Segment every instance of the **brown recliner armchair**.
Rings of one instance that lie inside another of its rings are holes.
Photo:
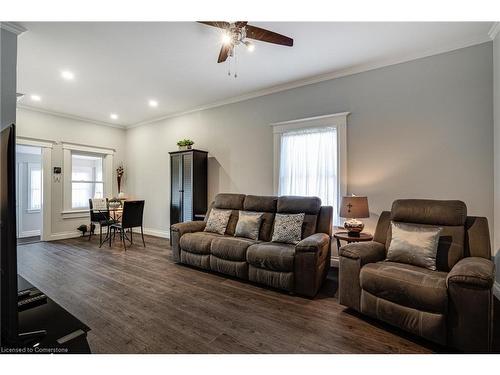
[[[455,348],[465,352],[486,352],[491,351],[493,303],[492,287],[494,282],[495,267],[492,261],[487,218],[467,216],[466,205],[460,201],[414,200],[395,200],[391,212],[382,212],[378,222],[373,241],[345,245],[340,249],[339,290],[339,302],[362,313],[437,343]],[[438,226],[442,228],[439,241],[436,262],[437,271],[406,264],[386,261],[386,251],[391,240],[391,221]]]

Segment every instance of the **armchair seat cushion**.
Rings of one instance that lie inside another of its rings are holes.
[[[180,239],[180,246],[181,250],[191,253],[203,255],[209,255],[210,253],[212,240],[216,238],[225,237],[219,234],[207,232],[195,232],[193,233],[187,233],[183,235]]]
[[[293,272],[294,268],[295,246],[291,244],[275,243],[258,243],[250,246],[247,251],[247,262],[256,267],[273,271],[288,272]]]
[[[365,265],[361,270],[360,277],[360,282],[361,288],[375,296],[394,303],[422,311],[445,314],[447,312],[448,300],[448,296],[446,282],[447,273],[429,270],[421,267],[400,263],[385,261]]]
[[[211,245],[211,254],[219,258],[227,260],[236,261],[246,261],[246,255],[248,247],[254,244],[258,243],[258,241],[245,238],[233,237],[221,237],[219,238],[213,238]]]

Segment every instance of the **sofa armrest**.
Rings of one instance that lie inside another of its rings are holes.
[[[330,236],[324,233],[316,233],[299,242],[295,247],[294,268],[294,291],[298,294],[310,297],[314,297],[320,288],[330,267],[330,257],[331,253],[330,248],[331,244],[331,240]]]
[[[343,305],[354,309],[361,313],[361,296],[360,273],[362,268],[365,264],[372,263],[384,260],[386,256],[385,246],[382,243],[373,241],[361,242],[347,244],[339,249],[339,302]]]
[[[493,332],[493,298],[492,287],[494,280],[494,263],[487,259],[479,257],[467,257],[460,260],[452,269],[447,276],[448,298],[448,310],[447,325],[449,345],[465,352],[483,353],[491,351]]]
[[[372,263],[384,260],[386,256],[385,246],[379,242],[374,241],[362,242],[351,243],[341,247],[339,250],[339,256],[349,258],[355,260],[359,260],[361,266],[368,263]]]
[[[325,245],[328,245],[330,242],[330,236],[324,233],[317,233],[305,238],[299,242],[296,246],[296,253],[302,253],[311,252],[316,253],[321,252]]]
[[[178,232],[181,237],[183,234],[190,233],[194,232],[203,231],[206,225],[206,221],[190,221],[186,222],[178,223],[172,225],[171,228],[172,232]]]
[[[451,283],[460,284],[471,287],[483,289],[489,289],[493,287],[495,268],[494,263],[490,260],[478,257],[466,257],[454,265],[447,277],[447,286],[449,287]]]
[[[171,243],[173,255],[174,262],[180,262],[180,239],[184,234],[196,232],[203,231],[207,223],[203,221],[190,221],[186,222],[178,223],[171,225]]]

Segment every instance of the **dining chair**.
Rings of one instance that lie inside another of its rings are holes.
[[[145,244],[143,230],[143,222],[144,200],[135,200],[133,201],[125,201],[123,205],[122,221],[117,223],[112,224],[110,228],[114,231],[113,238],[116,231],[119,231],[120,239],[123,243],[125,251],[126,249],[126,239],[133,245],[133,228],[140,227],[141,229],[141,235],[144,248]],[[130,236],[130,240],[128,237],[126,231],[129,230]],[[111,235],[109,241],[109,246],[111,246]]]
[[[100,232],[100,243],[99,247],[101,247],[103,242],[102,237],[102,227],[106,227],[107,231],[107,236],[109,236],[109,227],[113,224],[117,222],[110,217],[108,199],[94,198],[89,199],[90,219],[91,222],[89,234],[89,242],[94,231],[92,228],[92,224],[99,224]]]

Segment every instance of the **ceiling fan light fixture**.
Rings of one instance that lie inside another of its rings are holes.
[[[255,50],[255,46],[254,44],[250,42],[246,42],[245,44],[246,44],[247,49],[249,52],[253,52]]]
[[[228,32],[227,31],[223,33],[222,38],[222,43],[225,45],[229,45],[231,43],[232,39]]]

